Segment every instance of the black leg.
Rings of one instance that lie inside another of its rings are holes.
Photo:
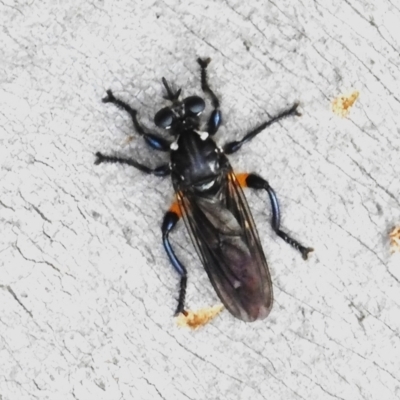
[[[131,117],[133,123],[136,130],[144,139],[149,146],[155,150],[166,151],[170,151],[170,143],[166,140],[158,135],[147,131],[137,120],[137,110],[131,108],[128,104],[117,98],[115,98],[111,90],[107,90],[107,96],[101,100],[105,103],[111,103],[115,104],[119,108],[125,110]]]
[[[210,135],[214,135],[217,131],[221,123],[221,112],[219,108],[220,104],[218,99],[214,93],[211,89],[208,84],[207,74],[206,69],[211,60],[210,58],[204,59],[198,58],[198,62],[201,68],[201,85],[203,92],[207,94],[211,97],[211,101],[214,109],[209,119],[207,127],[207,131]]]
[[[226,154],[230,154],[234,153],[239,150],[244,143],[248,142],[256,136],[262,131],[269,126],[274,123],[289,116],[295,115],[299,116],[301,115],[297,110],[299,103],[295,103],[291,108],[286,110],[282,112],[278,115],[270,120],[262,124],[250,132],[245,135],[244,138],[239,141],[233,141],[228,143],[224,145],[223,149]]]
[[[176,202],[166,214],[165,214],[163,222],[162,227],[163,244],[171,263],[175,269],[179,274],[181,278],[180,283],[180,288],[178,300],[178,305],[176,310],[175,315],[181,313],[185,314],[185,307],[184,307],[186,291],[187,281],[187,270],[181,263],[175,254],[169,241],[169,234],[176,224],[180,218],[180,214],[178,206],[177,207]]]
[[[98,165],[104,162],[111,163],[117,163],[129,165],[134,167],[145,173],[152,174],[158,176],[166,176],[170,174],[170,168],[168,164],[164,164],[160,166],[155,168],[151,168],[144,165],[130,158],[123,158],[116,156],[108,156],[98,152],[96,154],[96,159],[95,164]]]
[[[270,199],[272,210],[272,219],[271,223],[272,227],[279,237],[299,251],[302,255],[303,259],[307,259],[309,253],[314,250],[311,248],[307,248],[302,245],[280,229],[280,212],[278,200],[274,191],[271,187],[267,181],[257,175],[253,174],[248,174],[245,180],[246,186],[250,188],[257,189],[263,189],[267,191]]]

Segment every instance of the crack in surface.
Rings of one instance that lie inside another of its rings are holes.
[[[33,315],[31,311],[27,309],[20,299],[18,297],[16,294],[9,285],[0,285],[0,288],[7,291],[12,296],[28,315],[33,319]]]

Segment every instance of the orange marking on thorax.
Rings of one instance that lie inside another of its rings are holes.
[[[246,180],[249,175],[248,173],[240,173],[235,175],[237,180],[241,188],[247,187],[247,185]]]
[[[180,194],[178,193],[176,194],[176,198],[175,200],[171,205],[169,209],[169,211],[174,213],[178,215],[179,219],[180,218],[182,217],[182,213],[181,208],[179,205],[178,199],[180,196]]]

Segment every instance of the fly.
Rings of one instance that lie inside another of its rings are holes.
[[[249,322],[266,318],[272,309],[273,295],[271,277],[255,224],[242,189],[246,187],[267,192],[270,200],[272,211],[271,225],[276,234],[307,258],[312,249],[304,246],[280,229],[280,211],[277,196],[267,181],[254,173],[235,174],[226,155],[234,153],[273,123],[290,116],[299,116],[298,103],[247,133],[241,140],[228,142],[222,148],[218,147],[212,137],[217,133],[222,121],[219,100],[208,84],[207,69],[210,59],[199,59],[202,92],[209,96],[213,109],[204,130],[200,128],[200,116],[205,108],[205,102],[200,96],[190,96],[180,100],[181,90],[174,92],[163,77],[162,82],[166,91],[165,97],[171,104],[155,113],[154,122],[157,127],[167,130],[174,139],[170,141],[144,127],[137,119],[137,111],[113,95],[109,89],[103,103],[112,103],[129,113],[136,131],[152,149],[169,153],[170,162],[154,168],[144,165],[134,159],[96,153],[96,165],[104,162],[130,165],[146,173],[162,177],[170,174],[176,198],[164,217],[161,229],[163,245],[172,265],[181,278],[176,314],[185,313],[185,300],[188,272],[175,253],[168,237],[182,216],[193,243],[214,288],[222,302],[234,317]]]

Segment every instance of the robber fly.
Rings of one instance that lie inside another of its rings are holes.
[[[187,270],[175,254],[168,236],[182,216],[192,240],[210,280],[220,299],[231,314],[244,321],[251,321],[266,318],[272,308],[273,296],[271,279],[266,260],[252,216],[242,190],[243,187],[267,190],[272,208],[272,227],[279,237],[299,251],[306,260],[311,249],[303,246],[280,229],[280,213],[278,201],[274,191],[266,180],[253,173],[234,173],[226,155],[234,153],[271,124],[289,116],[299,115],[296,104],[248,133],[241,140],[229,142],[222,147],[217,146],[212,137],[217,132],[222,120],[219,100],[208,85],[207,69],[210,59],[197,59],[201,72],[201,86],[204,93],[210,97],[213,109],[205,129],[201,129],[200,114],[205,110],[205,101],[199,96],[189,96],[180,101],[181,89],[175,92],[171,89],[166,80],[162,78],[166,93],[165,99],[171,102],[170,106],[161,109],[155,114],[154,121],[156,126],[169,131],[174,141],[169,141],[142,126],[137,119],[137,111],[113,95],[109,89],[103,103],[112,103],[130,114],[135,129],[152,149],[170,153],[170,162],[153,168],[140,163],[134,159],[96,153],[96,165],[104,162],[130,165],[146,173],[161,176],[171,175],[176,198],[164,218],[161,229],[163,245],[171,263],[180,276],[180,288],[176,314],[185,313],[185,298],[187,283]]]

